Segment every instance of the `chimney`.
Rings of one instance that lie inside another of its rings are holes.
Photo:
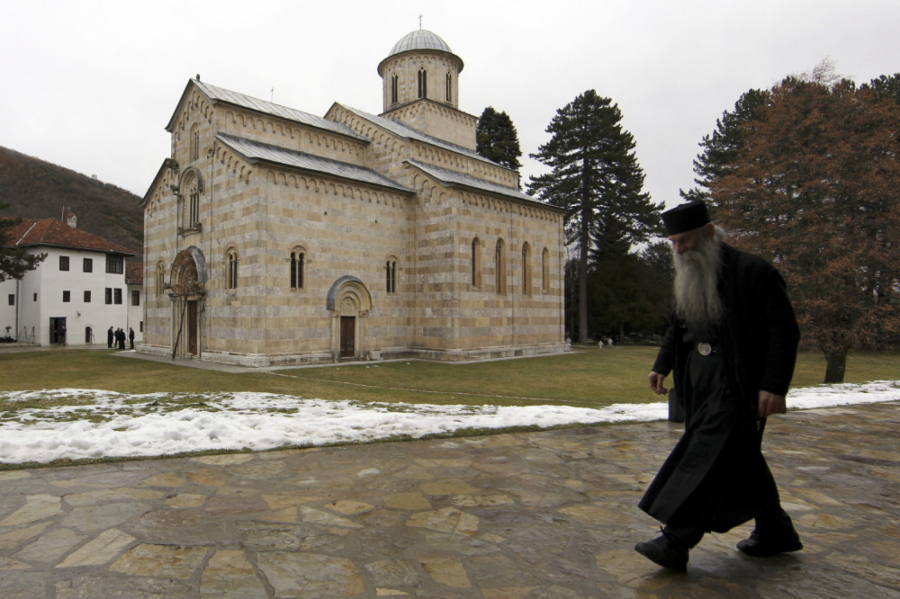
[[[66,218],[66,223],[67,225],[74,229],[77,228],[77,218],[75,214],[71,213],[69,213]]]

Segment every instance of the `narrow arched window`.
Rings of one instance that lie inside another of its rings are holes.
[[[446,75],[445,85],[446,89],[446,102],[452,102],[452,77],[449,71]]]
[[[395,258],[392,257],[387,260],[385,268],[386,274],[386,292],[390,294],[396,293],[397,283],[397,262]]]
[[[550,274],[549,267],[550,269],[549,258],[549,252],[547,248],[544,248],[542,252],[542,289],[545,293],[550,290]]]
[[[165,268],[164,264],[161,260],[157,265],[156,282],[156,295],[162,295],[164,290],[165,278]]]
[[[291,289],[303,289],[305,282],[304,272],[306,259],[305,253],[302,249],[296,248],[291,252],[290,259],[290,285]]]
[[[477,237],[472,241],[471,272],[471,284],[475,287],[481,287],[481,242]]]
[[[199,159],[199,124],[194,124],[191,130],[190,135],[190,158],[192,161]]]
[[[531,295],[532,289],[531,255],[531,248],[528,243],[524,243],[522,249],[522,291],[523,295]]]
[[[418,73],[418,98],[427,98],[427,71],[423,68],[421,68]]]
[[[391,80],[391,103],[394,104],[398,102],[399,90],[399,79],[397,74],[393,74]]]
[[[496,246],[495,253],[495,264],[496,286],[496,290],[498,294],[506,294],[506,254],[504,241],[499,239]]]
[[[195,230],[199,222],[200,184],[195,172],[191,168],[186,174],[181,185],[182,193],[179,197],[181,219],[181,225],[185,231]]]
[[[189,223],[191,227],[197,225],[199,221],[199,204],[200,194],[198,189],[195,187],[190,190],[190,206]]]
[[[227,252],[226,261],[226,289],[237,289],[238,273],[238,258],[237,251],[232,248]]]

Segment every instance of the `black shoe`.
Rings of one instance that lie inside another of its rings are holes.
[[[668,569],[679,572],[686,572],[689,555],[689,550],[685,548],[675,540],[663,534],[663,535],[653,540],[645,542],[640,542],[635,545],[635,550],[646,558],[659,565]]]
[[[799,536],[795,530],[791,530],[787,533],[778,535],[761,535],[757,531],[753,531],[748,539],[740,541],[737,545],[738,550],[747,555],[754,557],[770,557],[781,553],[797,551],[803,549]]]

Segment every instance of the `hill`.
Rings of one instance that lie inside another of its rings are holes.
[[[76,215],[78,228],[126,247],[137,255],[128,261],[139,260],[143,250],[143,212],[139,205],[140,197],[123,189],[51,163],[0,146],[0,204],[9,204],[6,208],[0,211],[0,216],[13,216],[36,219],[51,218],[61,219],[65,210]]]

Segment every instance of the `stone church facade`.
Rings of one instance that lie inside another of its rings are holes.
[[[563,352],[566,348],[563,337],[563,213],[519,191],[519,174],[475,153],[476,117],[458,110],[459,76],[464,64],[438,35],[419,29],[402,38],[377,68],[383,80],[383,112],[378,117],[335,102],[323,118],[190,79],[166,128],[171,135],[171,157],[164,161],[142,202],[145,218],[144,273],[145,337],[138,351],[250,366],[268,366],[370,359],[417,358],[454,361]]]

